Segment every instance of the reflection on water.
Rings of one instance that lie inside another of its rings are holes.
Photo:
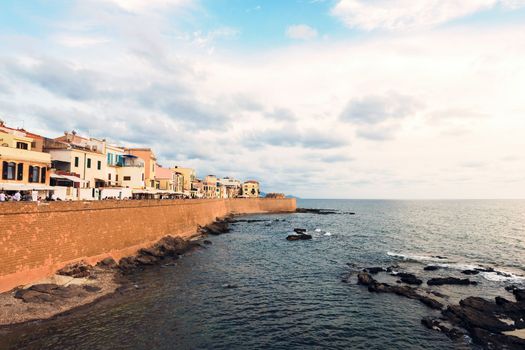
[[[365,349],[418,349],[471,348],[467,342],[454,343],[441,334],[426,329],[420,325],[421,318],[434,313],[417,302],[394,295],[376,295],[357,285],[341,283],[341,275],[348,271],[347,262],[362,266],[387,266],[395,263],[425,279],[438,274],[453,275],[460,272],[455,267],[489,265],[513,274],[496,280],[482,275],[470,277],[480,282],[479,286],[458,288],[440,287],[455,300],[466,294],[488,296],[506,293],[502,286],[521,281],[513,279],[525,273],[525,234],[524,201],[354,201],[312,200],[298,202],[299,206],[331,208],[356,212],[356,215],[328,215],[300,214],[257,216],[269,221],[236,224],[231,233],[211,238],[213,245],[184,257],[173,267],[153,267],[133,276],[140,289],[115,301],[103,301],[73,314],[43,323],[24,326],[0,334],[0,348],[121,349],[125,348],[142,349],[264,349],[342,348]],[[303,227],[314,233],[312,241],[289,242],[284,239],[294,227]],[[426,259],[436,255],[447,257],[441,263],[450,265],[448,269],[437,272],[423,272]],[[237,288],[223,288],[226,283]]]

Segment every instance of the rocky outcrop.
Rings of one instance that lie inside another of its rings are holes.
[[[166,236],[150,247],[141,249],[138,252],[135,256],[131,256],[120,259],[118,266],[123,273],[129,273],[141,266],[154,265],[159,263],[167,258],[176,259],[181,255],[192,249],[200,246],[199,243],[188,241],[178,237]]]
[[[505,335],[502,332],[525,328],[525,302],[521,301],[513,302],[507,300],[503,298],[497,298],[495,303],[479,297],[469,297],[460,301],[459,305],[452,305],[443,311],[443,316],[450,322],[467,330],[475,342],[484,346],[490,349],[521,349],[525,348],[525,340],[513,336]]]
[[[441,310],[444,306],[440,302],[425,295],[419,294],[416,289],[408,286],[404,286],[390,285],[386,283],[381,283],[377,281],[367,272],[360,272],[358,275],[358,284],[368,286],[368,290],[371,292],[382,293],[391,293],[406,297],[412,299],[418,300],[425,305],[433,309]]]
[[[15,290],[14,297],[28,303],[46,303],[57,302],[64,299],[74,298],[76,297],[81,298],[85,297],[89,293],[94,293],[100,291],[99,287],[87,285],[83,286],[77,285],[61,286],[54,284],[42,284],[38,285],[34,285],[26,289]]]
[[[228,219],[224,219],[226,220],[218,220],[201,228],[200,231],[201,233],[206,234],[215,235],[219,235],[230,232],[229,223]]]
[[[469,279],[461,279],[454,277],[446,277],[444,278],[433,278],[427,281],[427,285],[431,286],[448,285],[475,285],[478,283],[474,281],[470,281]]]
[[[73,264],[70,264],[59,270],[57,272],[58,275],[69,276],[75,278],[95,278],[94,272],[92,266],[83,261],[81,261]]]
[[[297,208],[296,211],[298,213],[307,213],[323,215],[335,214],[339,214],[339,212],[335,210],[331,209],[324,209],[304,208]]]

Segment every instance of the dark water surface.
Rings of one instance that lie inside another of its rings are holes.
[[[373,294],[354,283],[341,283],[341,277],[350,270],[347,263],[360,267],[399,264],[403,270],[414,272],[423,279],[438,276],[461,276],[460,271],[466,267],[491,266],[508,274],[483,273],[472,277],[480,285],[435,289],[450,295],[450,303],[466,295],[494,296],[499,295],[510,297],[503,288],[507,284],[524,283],[525,267],[525,201],[363,201],[341,200],[299,200],[297,206],[340,209],[343,214],[331,215],[300,214],[253,216],[248,218],[264,218],[266,222],[235,224],[231,233],[211,238],[213,245],[185,256],[175,267],[153,267],[133,276],[140,289],[115,301],[100,302],[74,314],[46,322],[28,325],[6,332],[0,332],[0,348],[115,349],[294,349],[312,348],[349,349],[471,349],[468,339],[455,343],[439,333],[427,329],[420,325],[421,317],[436,314],[418,302],[393,295]],[[310,241],[289,242],[284,239],[296,226],[313,231],[314,239]],[[425,264],[441,264],[445,269],[435,272],[422,272]],[[227,283],[238,288],[223,288]],[[437,259],[436,254],[447,259]],[[357,215],[344,214],[351,211]]]

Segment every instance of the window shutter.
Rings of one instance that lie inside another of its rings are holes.
[[[17,180],[22,182],[24,174],[23,173],[23,168],[24,164],[22,163],[18,163],[17,168]]]
[[[8,176],[8,162],[4,161],[3,161],[2,174],[2,178],[5,180],[7,180]]]
[[[47,168],[43,167],[42,166],[41,173],[41,181],[39,182],[44,183],[46,182],[46,176]]]

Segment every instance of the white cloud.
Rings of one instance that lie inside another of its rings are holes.
[[[189,4],[192,0],[101,0],[99,1],[110,3],[115,5],[126,11],[137,13],[150,8],[165,8],[172,7]]]
[[[66,19],[72,24],[85,19],[90,26],[60,28],[64,37],[98,37],[103,32],[112,45],[91,45],[88,50],[71,50],[58,43],[56,35],[30,40],[4,36],[0,44],[0,109],[7,122],[50,136],[58,136],[66,129],[77,129],[80,133],[109,139],[122,145],[140,145],[153,147],[163,165],[184,165],[196,167],[200,175],[211,173],[263,180],[264,191],[288,192],[305,197],[525,197],[525,179],[516,179],[516,174],[524,174],[525,125],[523,101],[525,94],[525,24],[443,28],[391,36],[377,36],[344,41],[313,41],[272,50],[217,50],[214,55],[207,54],[211,39],[234,36],[235,31],[227,29],[186,35],[177,27],[179,14],[167,16],[161,11],[130,15],[126,11],[90,12],[93,8],[81,0],[75,13]],[[488,164],[504,156],[517,161],[500,162],[495,168],[457,167],[471,160]],[[475,180],[458,182],[461,177]]]
[[[94,36],[89,36],[67,35],[59,35],[56,39],[57,42],[62,45],[67,47],[78,48],[88,47],[92,46],[107,43],[111,41],[107,38]]]
[[[500,5],[505,8],[517,8],[525,5],[525,1],[521,0],[340,0],[333,8],[331,13],[345,23],[348,27],[369,30],[377,29],[398,30],[430,27],[459,18]]]
[[[292,39],[307,40],[313,39],[317,37],[319,35],[318,34],[317,30],[307,25],[303,24],[299,24],[297,25],[293,25],[289,26],[286,30],[286,36]]]

